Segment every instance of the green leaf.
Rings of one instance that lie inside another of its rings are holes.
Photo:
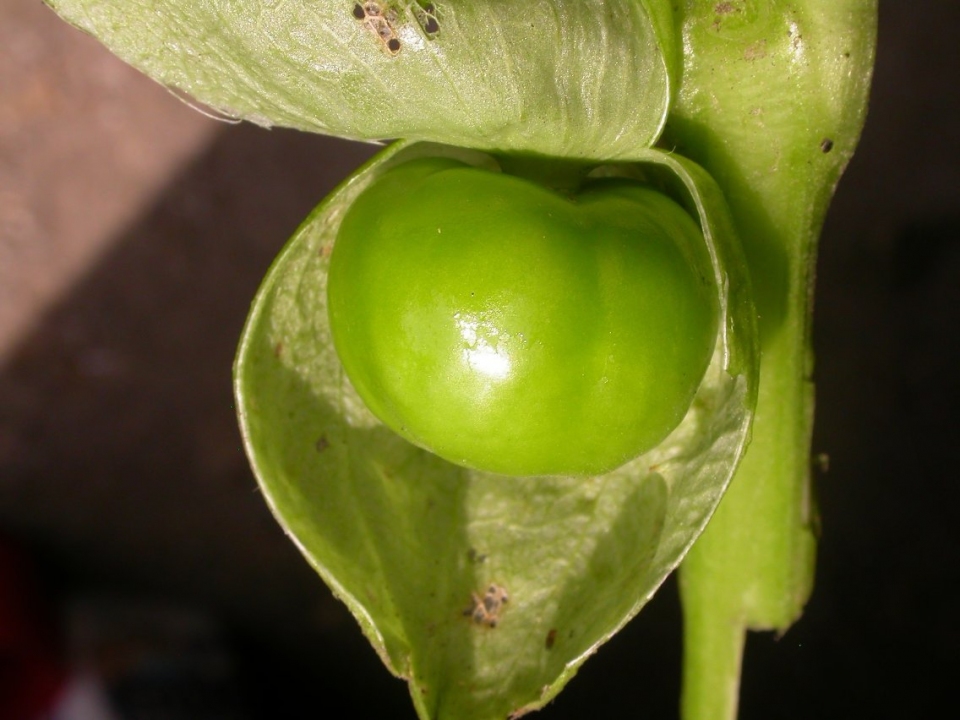
[[[685,422],[659,447],[609,475],[592,478],[512,478],[469,471],[444,462],[387,431],[364,406],[347,381],[331,343],[326,309],[326,269],[340,220],[352,201],[381,171],[412,157],[447,155],[478,166],[497,169],[493,158],[476,152],[431,144],[401,143],[388,148],[346,182],[314,211],[276,260],[256,298],[242,338],[235,369],[235,388],[245,444],[266,500],[299,549],[351,611],[390,670],[408,681],[419,717],[486,720],[538,708],[555,696],[589,655],[638,611],[679,562],[712,514],[744,450],[755,400],[757,371],[753,308],[743,260],[717,185],[695,164],[655,150],[642,151],[642,167],[602,167],[598,173],[641,173],[673,191],[701,220],[714,264],[725,319],[711,367]],[[464,614],[492,584],[508,594],[496,627],[480,624]]]
[[[542,155],[610,160],[633,157],[635,149],[650,146],[661,132],[679,74],[680,50],[669,6],[645,0],[536,0],[532,2],[444,0],[317,0],[313,2],[214,0],[46,0],[66,20],[100,39],[111,51],[156,80],[231,116],[266,125],[281,125],[357,139],[411,138],[490,150],[535,152]]]

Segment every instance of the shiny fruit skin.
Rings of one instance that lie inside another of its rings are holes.
[[[384,173],[355,200],[344,217],[331,258],[328,279],[329,312],[335,347],[349,379],[369,408],[386,425],[410,441],[456,464],[507,475],[592,475],[610,471],[660,443],[682,420],[702,379],[716,344],[719,310],[712,268],[699,225],[678,205],[661,193],[628,179],[592,180],[571,199],[524,179],[474,168],[448,158],[412,160]]]

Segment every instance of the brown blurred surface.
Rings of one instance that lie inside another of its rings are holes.
[[[5,0],[0,5],[0,529],[16,536],[50,561],[70,593],[126,593],[204,608],[278,646],[308,652],[331,631],[354,631],[353,622],[304,562],[272,518],[256,488],[240,444],[231,392],[231,363],[246,310],[271,259],[312,207],[375,149],[298,133],[219,123],[204,117],[106,52],[94,40],[69,27],[40,3]]]
[[[388,679],[353,624],[275,525],[258,493],[241,450],[232,407],[229,366],[249,302],[272,257],[314,204],[372,151],[369,147],[291,132],[218,124],[198,114],[64,24],[37,1],[0,0],[0,529],[18,536],[54,567],[66,592],[93,590],[154,595],[202,607],[297,656],[322,679],[352,678],[358,690],[340,689],[357,703],[398,703],[395,716],[411,715],[401,685]],[[831,469],[819,479],[824,531],[815,596],[804,619],[779,642],[760,635],[748,646],[742,717],[930,717],[960,637],[951,588],[960,583],[954,508],[958,506],[960,303],[960,118],[952,82],[960,73],[960,5],[932,0],[909,3],[882,1],[880,45],[872,109],[860,150],[843,180],[825,230],[821,251],[816,323],[818,406],[815,452],[829,453]],[[671,716],[679,679],[679,628],[673,586],[588,665],[543,717]]]

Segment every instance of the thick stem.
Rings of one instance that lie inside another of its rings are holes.
[[[685,624],[683,720],[731,720],[735,717],[744,634],[747,629],[787,629],[800,613],[812,587],[815,552],[814,519],[809,482],[813,398],[810,323],[817,239],[834,187],[857,142],[864,116],[874,53],[877,4],[863,0],[768,0],[749,3],[699,3],[689,0],[680,11],[686,56],[683,82],[664,142],[703,165],[723,188],[746,251],[758,313],[762,345],[759,395],[752,442],[730,487],[709,526],[685,560],[680,577]]]
[[[720,608],[708,598],[699,593],[688,595],[681,578],[684,618],[684,665],[681,701],[681,717],[687,720],[736,720],[738,706],[741,664],[746,631],[741,622],[717,622],[718,617],[729,618],[735,616],[736,608],[726,603]]]
[[[732,485],[703,535],[685,559],[679,581],[684,611],[684,661],[682,720],[734,720],[737,713],[739,678],[745,634],[748,629],[786,629],[797,618],[809,594],[813,578],[815,540],[811,529],[807,469],[811,400],[803,366],[804,333],[783,335],[764,347],[759,403],[753,442]]]

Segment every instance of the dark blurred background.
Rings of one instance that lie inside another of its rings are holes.
[[[240,445],[231,396],[231,361],[248,305],[271,259],[308,211],[373,148],[294,132],[218,123],[195,112],[58,19],[36,0],[0,0],[0,585],[0,612],[19,601],[50,651],[40,659],[55,680],[69,673],[107,678],[116,718],[414,717],[404,684],[388,675],[343,607],[335,601],[274,523],[255,486]],[[746,650],[741,718],[925,718],[955,704],[960,538],[954,518],[960,505],[960,423],[960,155],[958,102],[960,3],[884,0],[871,110],[860,148],[839,187],[822,239],[815,324],[817,412],[814,452],[829,455],[829,469],[817,478],[823,526],[816,589],[805,615],[784,637],[753,635]],[[646,610],[589,662],[542,718],[676,717],[680,673],[680,620],[675,584],[671,580]],[[174,686],[178,701],[161,699]]]

